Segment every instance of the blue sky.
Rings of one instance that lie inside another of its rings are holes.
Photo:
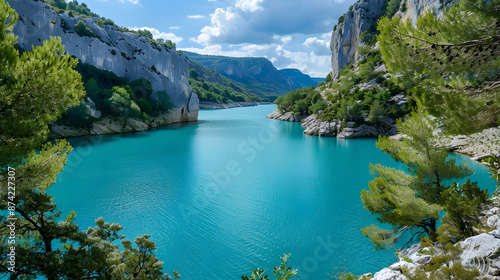
[[[189,0],[185,1],[155,0],[84,0],[90,9],[101,16],[111,19],[118,25],[130,28],[148,28],[156,38],[167,38],[177,43],[178,49],[206,54],[233,56],[243,56],[266,57],[271,60],[278,69],[287,68],[296,68],[314,77],[325,77],[331,70],[331,54],[329,47],[331,32],[340,17],[356,0]]]

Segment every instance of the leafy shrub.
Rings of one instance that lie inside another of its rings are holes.
[[[76,24],[74,25],[74,29],[76,33],[80,36],[85,37],[92,37],[99,38],[93,31],[88,28],[82,20],[81,20]]]

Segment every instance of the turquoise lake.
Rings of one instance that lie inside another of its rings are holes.
[[[94,225],[97,217],[125,226],[122,232],[129,240],[150,233],[157,246],[156,255],[161,260],[167,273],[177,270],[184,280],[216,279],[235,280],[259,267],[271,274],[272,268],[280,263],[279,255],[292,252],[289,265],[299,270],[300,279],[324,280],[342,270],[358,274],[377,271],[396,260],[393,251],[375,251],[370,241],[361,234],[360,229],[378,221],[361,205],[360,192],[373,177],[369,173],[369,163],[379,163],[393,167],[404,168],[374,146],[377,139],[338,139],[302,135],[301,124],[265,119],[275,108],[274,104],[255,107],[200,111],[198,123],[175,125],[140,133],[70,139],[74,148],[63,171],[59,174],[57,183],[48,189],[64,216],[74,209],[77,215],[76,222],[82,230]],[[487,168],[462,156],[454,156],[465,161],[477,172],[471,177],[483,188],[494,191],[496,183],[489,177]]]

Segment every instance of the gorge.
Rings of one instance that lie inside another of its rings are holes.
[[[87,4],[60,0],[6,0],[20,16],[0,0],[0,44],[0,90],[0,162],[1,202],[2,220],[0,230],[14,247],[0,246],[0,278],[12,272],[8,265],[20,265],[9,279],[25,275],[50,279],[172,279],[167,272],[180,279],[225,279],[264,280],[255,274],[292,272],[282,279],[365,279],[384,280],[437,277],[441,279],[494,279],[500,275],[500,201],[498,197],[500,139],[498,61],[500,54],[498,14],[489,9],[494,1],[461,0],[457,2],[432,0],[358,0],[338,19],[329,42],[325,35],[303,39],[300,27],[289,36],[277,31],[269,36],[255,36],[232,20],[263,13],[277,1],[236,1],[210,15],[210,23],[188,40],[204,46],[203,51],[231,49],[230,53],[273,49],[277,57],[245,58],[200,55],[176,49],[176,44],[159,36],[185,40],[148,27],[122,27],[88,10]],[[287,44],[297,38],[304,49],[314,46],[331,47],[332,72],[321,82],[293,68],[312,64],[290,64],[279,70],[273,64],[286,59],[330,60],[330,56],[286,50]],[[217,45],[229,29],[220,28],[222,15],[239,33],[225,43],[233,44],[247,35],[262,44]],[[186,11],[186,21],[209,19]],[[121,4],[149,5],[138,0],[115,0]],[[455,33],[446,20],[456,22],[463,34]],[[181,30],[187,26],[169,26],[168,30]],[[303,11],[321,2],[310,1]],[[291,253],[288,265],[281,255]],[[207,5],[225,5],[217,0]],[[278,270],[279,256],[284,262]],[[16,223],[7,224],[15,215]]]

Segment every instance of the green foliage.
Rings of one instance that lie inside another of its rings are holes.
[[[368,115],[368,119],[372,122],[376,122],[382,119],[383,117],[385,112],[385,108],[384,107],[379,100],[375,100],[373,104],[371,105],[370,110]]]
[[[199,76],[198,72],[194,69],[190,69],[189,75],[190,73],[190,78],[197,79]]]
[[[459,245],[448,244],[445,246],[440,246],[441,252],[440,254],[435,254],[427,265],[416,267],[411,273],[403,272],[403,274],[410,279],[427,280],[443,280],[454,279],[473,280],[480,276],[480,272],[476,269],[471,269],[464,267],[461,263],[462,250]],[[431,272],[428,277],[427,272]]]
[[[403,85],[422,89],[416,91],[415,96],[422,109],[439,118],[448,133],[469,133],[500,124],[500,97],[498,83],[500,60],[498,45],[500,36],[498,28],[492,28],[500,18],[495,8],[500,4],[498,0],[490,1],[460,0],[457,4],[444,11],[443,16],[438,19],[432,12],[427,12],[418,18],[416,25],[409,20],[404,21],[396,17],[391,19],[385,18],[381,19],[378,25],[380,46],[386,65],[391,73],[401,74],[399,81]]]
[[[25,52],[20,56],[14,47],[15,39],[14,35],[10,32],[17,19],[15,12],[6,4],[1,1],[0,17],[2,24],[0,24],[0,54],[2,66],[0,72],[0,113],[2,121],[0,125],[0,136],[3,142],[0,148],[2,161],[0,165],[4,167],[7,163],[16,164],[24,161],[24,156],[40,146],[45,140],[49,131],[49,124],[57,119],[69,108],[77,105],[81,102],[84,92],[81,83],[81,76],[72,69],[77,64],[77,60],[64,53],[64,49],[60,39],[52,38],[41,46]]]
[[[345,21],[345,18],[346,14],[343,14],[343,15],[339,17],[337,25]]]
[[[195,69],[191,69],[190,74],[191,78],[189,80],[190,85],[197,94],[200,100],[211,101],[219,103],[237,102],[254,101],[268,101],[268,99],[262,98],[250,92],[246,89],[241,86],[234,83],[228,79],[223,78],[220,83],[211,82],[203,80],[203,79]],[[198,78],[194,78],[193,75],[197,77]]]
[[[346,272],[342,272],[335,276],[335,279],[340,280],[356,280],[358,279],[354,274]]]
[[[445,183],[455,178],[462,178],[472,173],[466,166],[457,166],[455,159],[448,159],[448,151],[436,147],[433,133],[436,128],[428,116],[422,113],[413,112],[406,122],[398,121],[398,131],[406,137],[401,141],[393,141],[386,137],[380,137],[376,147],[389,154],[394,160],[404,163],[408,168],[409,173],[379,165],[370,165],[371,172],[377,177],[368,184],[370,191],[361,191],[361,198],[365,208],[375,215],[380,222],[392,225],[392,230],[382,230],[373,225],[362,229],[363,234],[369,237],[374,244],[376,249],[386,248],[394,245],[397,240],[405,233],[411,232],[410,243],[413,238],[419,238],[424,234],[428,235],[432,240],[436,240],[436,222],[446,200],[441,194],[448,188]]]
[[[129,117],[136,118],[140,117],[141,113],[139,106],[134,102],[131,89],[127,86],[123,87],[116,87],[118,86],[112,88],[113,93],[109,100],[111,103],[111,109],[114,114],[123,117]]]
[[[422,248],[426,248],[432,246],[433,242],[426,236],[424,236],[420,241],[420,247]]]
[[[329,72],[325,79],[325,82],[328,83],[329,83],[333,81],[332,72]]]
[[[389,0],[387,3],[387,9],[385,15],[389,18],[393,17],[393,16],[399,9],[401,2],[401,0]],[[407,0],[403,0],[405,1]]]
[[[129,83],[131,90],[134,95],[134,100],[146,99],[146,100],[150,98],[153,91],[151,83],[148,79],[140,78]]]
[[[60,123],[64,125],[72,126],[85,127],[90,127],[93,121],[93,119],[90,115],[90,106],[83,103],[81,103],[81,104],[75,107],[68,109],[64,115],[62,117]]]
[[[116,55],[117,53],[115,49],[113,49],[109,52],[113,55]]]
[[[327,109],[327,104],[321,95],[315,88],[314,85],[310,87],[301,89],[297,89],[277,98],[274,103],[277,104],[277,108],[282,112],[291,112],[295,115],[306,114],[317,114],[321,111]]]
[[[361,55],[361,57],[369,53],[371,49],[371,47],[367,45],[361,45],[359,46],[358,47],[357,51],[359,55],[360,57]]]
[[[139,118],[144,119],[143,112],[148,116],[156,117],[163,112],[168,112],[173,106],[169,96],[165,91],[159,91],[154,94],[150,81],[142,78],[127,83],[127,80],[109,71],[100,69],[92,65],[79,63],[76,68],[81,73],[87,94],[96,105],[97,109],[101,111],[104,116],[117,116]],[[72,126],[81,126],[79,122],[73,122],[70,120],[63,120],[64,124]],[[122,94],[125,90],[128,94]],[[88,118],[84,120],[94,121]]]
[[[153,36],[151,32],[149,30],[145,29],[138,29],[140,30],[135,30],[131,31],[131,32],[143,37],[144,37],[150,40],[153,40]]]
[[[373,34],[367,31],[363,31],[360,35],[361,42],[362,42],[367,45],[374,45],[376,42],[376,36]]]
[[[242,280],[268,280],[270,279],[268,275],[264,275],[265,271],[265,270],[257,268],[256,269],[255,268],[250,276],[241,276]]]
[[[460,240],[474,235],[473,228],[479,224],[479,216],[481,208],[487,201],[489,196],[487,190],[482,190],[477,186],[477,182],[471,183],[469,178],[460,188],[455,182],[450,188],[443,191],[442,196],[445,203],[443,204],[446,215],[440,220],[444,223],[439,230],[442,232],[441,237],[447,231],[450,233],[455,233]]]
[[[289,258],[291,254],[286,254],[282,257],[280,256],[282,263],[278,266],[273,269],[273,274],[277,276],[276,280],[287,280],[297,275],[297,270],[290,267],[287,267],[288,262],[288,258]],[[264,275],[265,271],[261,269],[257,268],[252,272],[251,276],[241,276],[242,280],[268,280],[270,279],[268,275]]]
[[[79,20],[77,24],[74,25],[74,29],[77,34],[81,36],[92,37],[99,38],[93,31],[86,27],[85,22],[84,24],[83,20]]]
[[[80,4],[76,1],[71,1],[67,3],[63,0],[45,0],[43,1],[52,7],[57,10],[68,11],[74,15],[72,16],[79,16],[83,18],[98,17],[100,16],[96,14],[91,11],[85,3]]]
[[[112,20],[104,18],[99,18],[95,20],[95,23],[102,28],[106,25],[113,25],[114,27],[115,23]]]
[[[54,5],[59,8],[62,9],[66,9],[67,5],[66,1],[62,0],[54,0]]]
[[[127,56],[127,54],[122,51],[121,54],[121,56],[127,60],[131,60],[131,58]]]
[[[370,122],[374,122],[387,116],[395,119],[407,115],[415,106],[415,102],[410,96],[409,91],[395,83],[392,79],[385,79],[382,74],[373,70],[382,62],[380,52],[368,46],[365,47],[369,51],[364,58],[359,61],[355,69],[353,65],[348,65],[341,69],[338,74],[338,78],[328,84],[329,90],[326,96],[326,100],[331,102],[331,106],[325,109],[319,118],[326,120],[340,119],[351,120],[362,122],[361,115],[362,113],[370,114],[371,110]],[[408,100],[408,105],[404,106],[399,106],[395,104],[388,104],[389,99],[394,96],[403,94]],[[360,90],[358,85],[374,79],[382,86],[378,89],[374,88]],[[374,103],[378,100],[377,104]]]
[[[153,35],[150,31],[146,29],[142,29],[134,30],[125,29],[122,31],[133,33],[145,38],[153,44],[155,45],[159,45],[169,49],[176,49],[176,43],[168,39],[165,39],[159,38],[155,40],[153,37]]]
[[[165,91],[157,91],[156,93],[155,91],[156,99],[152,100],[150,98],[150,103],[152,106],[154,111],[158,112],[162,112],[165,113],[171,110],[174,106],[174,105],[171,100],[169,94]]]
[[[494,155],[496,154],[491,154],[490,156],[485,159],[482,160],[483,164],[484,164],[489,167],[491,176],[496,182],[500,182],[500,156]],[[500,188],[500,186],[497,186],[497,188]]]

